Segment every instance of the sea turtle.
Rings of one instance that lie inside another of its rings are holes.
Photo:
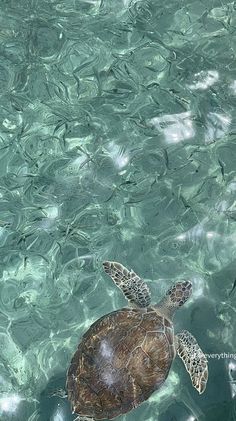
[[[176,354],[182,359],[194,386],[200,394],[204,392],[208,377],[207,360],[194,337],[186,330],[174,335],[172,320],[175,310],[183,305],[192,293],[192,286],[190,281],[179,281],[169,289],[163,298],[156,305],[151,305],[151,296],[147,285],[138,275],[116,262],[107,261],[102,264],[105,271],[122,291],[132,306],[114,311],[102,317],[93,324],[84,335],[72,359],[67,376],[67,384],[68,398],[72,405],[73,413],[79,414],[76,420],[87,421],[106,419],[110,419],[128,412],[138,406],[163,384],[168,375],[173,360]]]

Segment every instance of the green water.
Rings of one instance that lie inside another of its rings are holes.
[[[156,0],[131,1],[127,0],[0,0],[0,239],[0,421],[73,421],[67,400],[52,395],[59,388],[64,388],[66,370],[82,334],[97,317],[127,304],[121,293],[103,273],[101,265],[103,260],[116,260],[133,269],[148,282],[155,302],[174,280],[186,278],[193,280],[194,296],[175,317],[176,331],[186,328],[192,332],[206,353],[234,353],[235,357],[209,359],[209,379],[206,392],[200,397],[194,389],[181,361],[176,359],[165,386],[147,402],[119,421],[230,421],[236,418],[235,396],[236,390],[235,292],[233,288],[236,277],[236,60],[236,2],[223,0],[171,0],[167,2]]]

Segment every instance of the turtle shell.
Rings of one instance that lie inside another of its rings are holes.
[[[147,399],[165,381],[175,354],[174,345],[173,326],[171,322],[157,314],[155,310],[151,308],[145,310],[125,308],[105,315],[93,324],[85,334],[74,355],[67,376],[67,386],[68,396],[74,412],[82,416],[92,417],[96,419],[111,419],[127,412],[134,408]]]

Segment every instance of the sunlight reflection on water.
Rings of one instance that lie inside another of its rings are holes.
[[[18,406],[22,399],[19,395],[13,394],[11,395],[9,395],[2,398],[0,398],[0,412],[4,413],[8,413],[13,414],[17,412]]]
[[[195,131],[193,127],[193,123],[191,119],[191,112],[187,112],[185,113],[169,115],[165,115],[161,117],[156,117],[150,120],[149,123],[155,126],[156,129],[164,134],[166,143],[174,144],[186,139],[190,139],[195,136]]]
[[[104,259],[118,260],[137,271],[150,285],[155,303],[172,282],[182,278],[191,279],[194,287],[193,296],[176,317],[176,329],[189,329],[197,338],[206,352],[220,351],[227,346],[231,352],[236,347],[235,336],[236,211],[235,72],[235,36],[236,12],[234,2],[189,0],[184,2],[173,0],[166,4],[152,0],[92,1],[62,0],[31,2],[23,0],[16,2],[1,1],[0,132],[0,254],[0,421],[71,421],[73,417],[67,402],[51,397],[51,388],[64,387],[68,365],[82,335],[94,320],[106,313],[126,305],[126,301],[102,273],[101,264]],[[176,359],[165,386],[134,412],[120,417],[118,421],[153,420],[210,421],[235,420],[235,363],[230,358],[223,361],[209,361],[210,373],[207,390],[201,398],[196,395],[185,372]]]

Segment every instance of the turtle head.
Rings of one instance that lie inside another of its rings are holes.
[[[175,310],[182,306],[188,299],[191,296],[192,292],[192,285],[190,281],[179,281],[169,289],[166,293],[164,297],[156,306],[162,314],[166,316],[167,318],[172,319]]]

